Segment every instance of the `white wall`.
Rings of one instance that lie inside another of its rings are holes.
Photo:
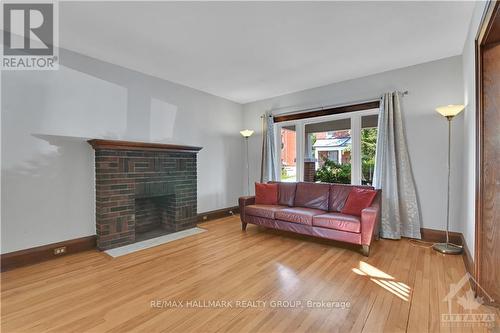
[[[463,229],[461,230],[468,248],[472,256],[474,256],[475,234],[475,171],[476,155],[475,142],[476,132],[475,123],[476,119],[475,115],[476,111],[475,58],[475,40],[487,2],[477,2],[474,11],[470,24],[467,39],[464,46],[463,55],[464,91],[464,102],[466,106],[464,113],[464,160],[463,177],[464,181],[463,200]]]
[[[409,90],[409,94],[403,98],[403,108],[407,139],[418,195],[420,202],[423,227],[444,230],[446,221],[447,129],[447,121],[434,111],[435,107],[441,105],[463,103],[462,58],[458,56],[342,82],[277,97],[244,105],[244,121],[245,127],[256,130],[256,134],[250,138],[251,181],[257,181],[260,176],[260,153],[262,137],[260,115],[268,109],[283,108],[280,113],[291,109],[322,105],[338,105],[377,98],[384,92],[395,90]],[[461,206],[462,202],[463,126],[463,115],[459,115],[453,122],[453,147],[451,203],[451,231],[462,231]]]
[[[198,155],[198,211],[202,212],[237,205],[237,198],[243,193],[242,174],[244,145],[239,132],[243,126],[242,106],[218,97],[65,50],[60,50],[61,68],[56,71],[8,71],[2,73],[1,166],[2,178],[1,191],[2,253],[95,234],[93,150],[85,141],[89,138],[100,138],[185,144],[204,147]]]

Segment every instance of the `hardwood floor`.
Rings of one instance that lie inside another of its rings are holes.
[[[249,224],[246,232],[241,231],[238,217],[229,217],[201,224],[208,232],[114,259],[98,251],[89,251],[2,273],[1,312],[1,332],[123,332],[130,331],[159,332],[347,332],[467,332],[486,331],[486,327],[444,327],[440,315],[448,313],[448,303],[443,301],[451,285],[457,283],[466,274],[461,256],[445,256],[407,240],[397,241],[381,240],[376,242],[368,259],[359,253],[335,243],[262,229]],[[198,308],[188,307],[188,301],[218,301],[231,301],[232,307]],[[309,308],[307,300],[349,302],[342,308]],[[471,312],[494,314],[498,325],[499,311],[482,306]],[[451,313],[467,313],[456,299],[451,304]],[[183,301],[183,307],[174,307],[160,301]],[[245,307],[236,301],[253,301],[256,307]],[[457,295],[462,297],[469,288],[467,283]],[[279,308],[279,300],[282,306],[296,304],[296,308]],[[150,306],[157,299],[164,308]],[[265,301],[266,305],[260,306],[254,301]]]

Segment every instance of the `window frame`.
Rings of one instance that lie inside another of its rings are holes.
[[[351,128],[351,184],[356,185],[361,185],[362,181],[361,144],[361,134],[362,126],[361,119],[363,116],[378,115],[379,117],[380,108],[374,108],[365,110],[341,113],[323,116],[292,120],[282,121],[274,123],[275,143],[275,147],[279,147],[279,153],[276,154],[276,173],[280,182],[281,180],[281,127],[295,126],[296,132],[296,182],[304,181],[304,164],[306,147],[305,146],[305,126],[313,124],[350,118]]]

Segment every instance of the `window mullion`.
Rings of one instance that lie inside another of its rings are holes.
[[[303,181],[304,179],[303,172],[303,168],[305,148],[305,132],[304,128],[305,126],[303,122],[295,122],[296,128],[296,181]]]
[[[361,185],[361,117],[358,113],[358,115],[352,115],[351,118],[351,184],[357,185]]]

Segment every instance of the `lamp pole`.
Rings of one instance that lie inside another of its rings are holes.
[[[245,142],[246,162],[246,168],[247,180],[247,184],[246,195],[249,195],[250,191],[250,186],[249,167],[249,149],[248,138],[255,132],[252,130],[247,129],[240,131],[240,134],[245,138]]]
[[[451,122],[453,118],[452,116],[448,116],[447,118],[448,122],[448,148],[447,173],[447,214],[446,235],[446,243],[449,244],[449,230],[450,208],[450,186],[451,164]]]
[[[446,224],[446,228],[445,232],[446,238],[446,243],[435,243],[433,246],[434,250],[444,254],[460,254],[462,251],[462,246],[450,243],[449,236],[450,208],[450,191],[451,169],[451,129],[452,121],[456,114],[463,110],[463,106],[459,105],[449,105],[446,107],[438,108],[437,111],[444,116],[445,116],[448,122],[448,145],[447,168],[447,201]]]

